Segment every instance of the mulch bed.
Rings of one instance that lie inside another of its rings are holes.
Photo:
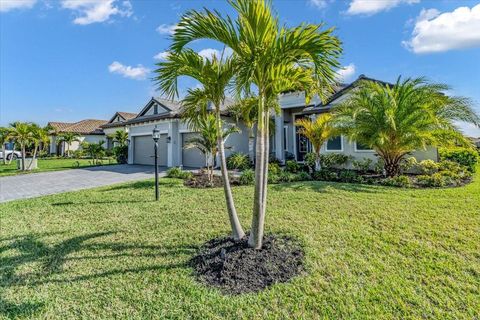
[[[207,174],[203,172],[198,172],[200,173],[194,173],[192,177],[187,179],[184,181],[184,185],[189,187],[196,188],[214,188],[223,187],[222,179],[221,176],[215,175],[214,174],[213,181],[211,182],[209,181],[208,176]],[[230,183],[232,186],[239,185],[239,183],[238,178],[232,177],[230,177]]]
[[[263,248],[259,250],[249,248],[247,237],[239,241],[235,241],[231,238],[217,238],[205,243],[198,255],[192,258],[190,262],[199,281],[205,285],[217,288],[224,293],[233,295],[260,291],[276,283],[286,282],[304,271],[303,263],[304,259],[304,253],[300,245],[291,238],[277,235],[268,235],[264,237]]]

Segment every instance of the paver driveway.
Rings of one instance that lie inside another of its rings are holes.
[[[110,165],[96,167],[50,172],[26,174],[13,176],[0,177],[0,202],[4,202],[19,199],[30,198],[39,196],[59,193],[102,186],[129,181],[146,179],[154,177],[154,166],[128,165]],[[160,173],[162,177],[166,168],[161,168]]]

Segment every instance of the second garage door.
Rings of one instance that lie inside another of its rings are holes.
[[[151,135],[146,135],[144,136],[136,136],[133,141],[134,145],[134,164],[150,165],[154,165],[154,143]],[[158,166],[167,166],[167,134],[162,134],[158,142]]]
[[[183,166],[185,167],[200,168],[205,166],[205,157],[198,148],[191,148],[187,149],[183,148],[191,139],[196,137],[198,135],[194,133],[182,133],[182,158]]]

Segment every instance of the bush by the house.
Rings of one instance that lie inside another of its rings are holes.
[[[286,171],[292,173],[296,173],[300,171],[301,169],[301,167],[299,163],[294,160],[288,160],[287,162],[286,160],[285,169]]]
[[[417,184],[423,187],[443,187],[447,185],[447,179],[450,180],[448,177],[446,177],[439,173],[435,173],[431,175],[420,175],[416,177]]]
[[[227,157],[227,167],[230,171],[235,169],[240,170],[244,170],[250,168],[251,164],[251,162],[250,157],[246,154],[245,154],[237,152],[231,154],[231,155]]]
[[[336,181],[338,180],[338,176],[337,172],[324,168],[325,169],[322,169],[313,173],[313,178],[314,180],[325,181]]]
[[[382,185],[389,186],[400,187],[407,188],[412,186],[412,182],[410,178],[408,176],[404,175],[399,175],[399,176],[387,178],[382,180],[381,183]]]
[[[402,173],[405,173],[410,171],[411,170],[415,170],[415,169],[418,165],[417,159],[414,157],[407,157],[409,158],[404,158],[400,163],[400,169]]]
[[[469,148],[444,148],[439,150],[441,160],[448,160],[453,161],[461,165],[466,167],[470,172],[474,172],[477,164],[479,160],[479,156],[477,151],[473,149]]]
[[[118,164],[126,164],[128,160],[128,146],[126,145],[122,145],[124,146],[115,146],[113,149],[113,153],[115,156]]]
[[[335,153],[330,153],[326,154],[321,154],[319,158],[321,167],[324,168],[330,169],[334,168],[338,168],[344,165],[348,162],[349,158],[349,156],[343,154]]]
[[[439,171],[439,167],[438,163],[432,160],[424,160],[417,164],[420,172],[425,175],[431,175]]]
[[[370,171],[373,163],[373,160],[369,158],[364,158],[360,160],[353,160],[352,163],[353,168],[363,174],[365,174]]]
[[[280,164],[274,163],[269,163],[268,166],[268,170],[269,174],[276,175],[280,174],[280,173],[282,170],[279,165]]]
[[[173,168],[169,168],[166,172],[166,176],[169,178],[187,179],[191,178],[193,174],[192,173],[188,171],[184,171],[181,169],[177,167],[171,167]]]
[[[255,181],[255,172],[251,169],[246,169],[248,170],[244,170],[240,176],[239,180],[240,184],[245,185],[250,185],[254,183]]]

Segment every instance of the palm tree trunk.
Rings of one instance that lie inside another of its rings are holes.
[[[22,171],[25,171],[25,158],[26,156],[25,151],[25,147],[22,143],[21,147],[22,159],[22,166],[21,164]]]
[[[253,126],[248,128],[248,154],[252,163],[254,162],[254,138]]]
[[[268,148],[268,142],[265,141],[268,133],[268,128],[265,124],[265,111],[264,95],[260,90],[259,99],[259,108],[258,113],[259,117],[257,127],[256,155],[255,162],[255,178],[254,201],[252,220],[252,225],[250,235],[248,242],[249,246],[256,249],[260,249],[262,246],[264,229],[264,225],[266,201],[266,182],[267,166],[268,158],[266,154],[266,148]]]
[[[317,152],[316,150],[315,166],[315,171],[319,171],[321,170],[320,155],[320,150],[318,150]]]
[[[67,157],[70,158],[70,143],[67,143]]]
[[[220,156],[222,180],[224,189],[225,197],[227,205],[227,209],[229,216],[232,232],[233,240],[238,240],[242,239],[245,235],[240,223],[236,210],[235,206],[227,169],[225,153],[223,137],[223,131],[221,123],[220,109],[218,106],[217,109],[216,116],[217,142]]]

